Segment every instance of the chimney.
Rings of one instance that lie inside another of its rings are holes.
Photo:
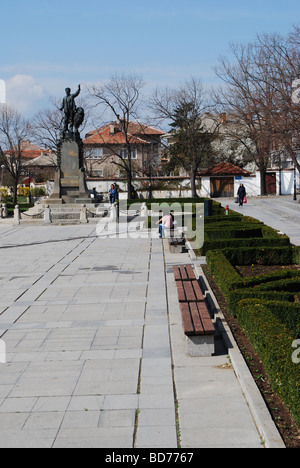
[[[111,124],[110,127],[110,134],[112,134],[112,136],[115,132],[115,128],[114,124]]]

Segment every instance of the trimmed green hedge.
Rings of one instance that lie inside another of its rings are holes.
[[[290,292],[274,291],[260,291],[256,289],[237,289],[229,293],[227,298],[229,307],[229,310],[232,315],[237,316],[239,309],[239,302],[245,299],[256,299],[270,301],[275,301],[287,303],[292,303],[294,307],[295,298],[294,294]],[[300,313],[299,316],[300,319]]]
[[[295,246],[293,249],[293,262],[296,264],[300,264],[300,246]]]
[[[300,270],[288,270],[276,271],[269,274],[260,275],[249,278],[242,278],[232,265],[228,258],[226,257],[225,253],[228,253],[228,249],[222,249],[224,250],[208,251],[206,256],[207,262],[211,272],[219,286],[223,294],[227,297],[229,292],[233,290],[245,288],[247,289],[267,283],[296,278],[296,284],[300,279]],[[273,287],[276,291],[276,283]],[[231,249],[232,252],[235,249]]]
[[[220,251],[208,251],[206,257],[210,270],[222,292],[226,297],[233,288],[233,284],[240,282],[241,278],[238,272],[234,269],[229,261],[224,254]]]
[[[239,247],[237,244],[236,248],[230,248],[222,249],[222,253],[225,255],[232,265],[250,265],[254,264],[267,265],[289,265],[293,263],[293,250],[292,246],[270,247]]]
[[[273,281],[255,286],[255,290],[262,291],[284,291],[293,292],[295,293],[300,292],[300,277],[295,277],[297,278],[291,278],[274,281]]]
[[[233,227],[224,225],[220,226],[213,225],[213,228],[205,229],[205,236],[208,240],[231,239],[257,238],[262,238],[262,231],[261,227],[253,226],[238,225]]]
[[[286,326],[289,331],[294,339],[298,337],[300,333],[300,304],[292,302],[284,301],[285,293],[282,297],[282,301],[273,296],[273,300],[267,300],[268,293],[264,298],[245,298],[240,301],[237,305],[236,311],[236,315],[239,319],[239,313],[243,304],[246,299],[248,304],[252,306],[254,310],[257,306],[262,305],[271,312],[274,317]]]
[[[255,300],[255,307],[252,300],[240,301],[240,310],[238,315],[238,319],[241,326],[250,340],[255,350],[258,354],[263,362],[271,382],[273,388],[284,402],[291,412],[296,422],[300,425],[300,365],[293,362],[292,357],[294,350],[293,345],[294,339],[292,335],[285,325],[283,325],[265,305]]]
[[[289,270],[283,269],[280,271],[275,271],[271,273],[256,276],[247,278],[243,278],[239,283],[234,286],[238,288],[241,287],[251,288],[249,287],[254,287],[261,284],[273,282],[291,278],[295,278],[300,277],[300,270]]]
[[[206,240],[203,246],[200,250],[200,255],[204,255],[210,250],[222,250],[228,248],[236,248],[237,244],[239,248],[252,247],[260,248],[267,247],[280,247],[289,245],[289,238],[277,238],[270,238],[266,239],[262,238],[254,238],[232,239]]]

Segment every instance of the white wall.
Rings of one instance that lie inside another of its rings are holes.
[[[234,195],[236,196],[239,187],[241,183],[245,186],[248,197],[261,195],[260,173],[257,171],[254,177],[244,177],[234,180]],[[153,191],[153,196],[156,198],[175,198],[179,197],[186,198],[191,197],[191,190],[187,189],[190,187],[190,179],[187,178],[181,181],[182,190],[177,190]],[[281,174],[282,188],[281,186],[282,195],[289,195],[293,194],[294,188],[294,170],[282,171]],[[90,191],[94,186],[99,193],[108,193],[112,182],[110,181],[99,180],[97,181],[87,181],[87,184]],[[202,187],[200,191],[198,191],[199,196],[204,197],[210,197],[210,177],[202,177]],[[122,181],[117,181],[120,190],[126,192],[127,190],[127,183]],[[276,173],[277,191],[277,195],[279,195],[279,171],[272,171]],[[297,171],[297,187],[300,188],[300,181],[299,174]],[[147,191],[142,192],[138,191],[139,195],[141,193],[145,197],[147,197]],[[138,186],[135,182],[133,186]]]
[[[240,179],[235,179],[234,184],[234,191],[236,196],[240,185],[241,184],[243,184],[246,190],[247,196],[251,197],[252,196],[260,196],[261,192],[260,176],[260,172],[257,172],[255,177],[243,177]]]
[[[282,171],[281,174],[281,191],[282,195],[290,195],[294,193],[294,171]],[[280,173],[279,170],[276,174],[277,186],[277,195],[279,195],[279,187]],[[298,172],[297,181],[297,187],[299,187],[299,174]]]

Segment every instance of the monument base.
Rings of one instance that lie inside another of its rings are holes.
[[[93,203],[86,185],[85,176],[83,165],[83,158],[82,141],[78,133],[69,135],[68,138],[61,141],[58,146],[58,168],[55,174],[54,189],[52,194],[49,199],[49,204],[91,204]]]

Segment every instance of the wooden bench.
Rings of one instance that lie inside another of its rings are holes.
[[[196,303],[192,303],[186,302],[180,304],[180,307],[184,332],[186,336],[211,335],[215,335],[215,328],[213,324],[205,303],[204,302]]]
[[[195,278],[195,280],[189,281],[176,281],[179,302],[181,303],[186,302],[193,302],[204,301],[204,297],[198,282]]]
[[[211,318],[202,292],[191,265],[182,265],[173,267],[181,313],[183,329],[186,336],[187,354],[199,357],[214,355],[215,347],[214,342],[215,328]]]
[[[196,280],[196,278],[192,265],[181,265],[179,266],[174,266],[173,268],[175,279],[175,281],[181,281]]]

